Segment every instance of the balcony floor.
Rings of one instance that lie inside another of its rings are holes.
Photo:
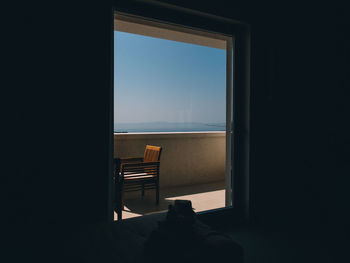
[[[195,212],[197,212],[225,207],[225,182],[223,181],[211,183],[198,185],[185,186],[160,189],[160,198],[159,205],[155,205],[155,190],[145,190],[145,196],[141,198],[141,191],[131,192],[125,193],[124,200],[124,204],[125,206],[122,215],[123,219],[141,216],[147,214],[163,211],[167,211],[169,204],[172,204],[174,199],[180,199],[191,200]],[[117,220],[117,214],[114,212],[114,219]]]

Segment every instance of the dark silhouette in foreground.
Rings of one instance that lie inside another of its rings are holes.
[[[169,209],[167,215],[166,220],[158,223],[158,228],[151,233],[149,239],[145,242],[144,253],[144,261],[156,263],[161,262],[221,262],[228,258],[232,259],[232,262],[243,263],[243,250],[241,246],[235,242],[228,236],[213,230],[208,226],[198,220],[192,208],[191,201],[183,200],[175,200],[174,205],[169,205]]]

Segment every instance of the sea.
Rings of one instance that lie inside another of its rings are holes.
[[[211,123],[189,122],[145,122],[143,123],[114,123],[114,133],[136,133],[159,132],[189,132],[210,131],[226,131],[226,123]]]

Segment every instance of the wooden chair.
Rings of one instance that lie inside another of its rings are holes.
[[[141,192],[143,198],[145,189],[156,189],[156,204],[159,205],[159,175],[160,159],[162,148],[157,146],[146,145],[145,151],[143,157],[129,158],[115,158],[115,175],[114,180],[116,188],[116,209],[118,216],[118,220],[122,218],[122,211],[124,207],[124,192],[141,190]]]

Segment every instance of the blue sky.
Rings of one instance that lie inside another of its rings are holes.
[[[220,123],[225,122],[226,60],[226,51],[219,49],[173,41],[115,31],[114,36],[114,123],[123,123],[156,122],[160,121],[175,122],[187,122]]]

